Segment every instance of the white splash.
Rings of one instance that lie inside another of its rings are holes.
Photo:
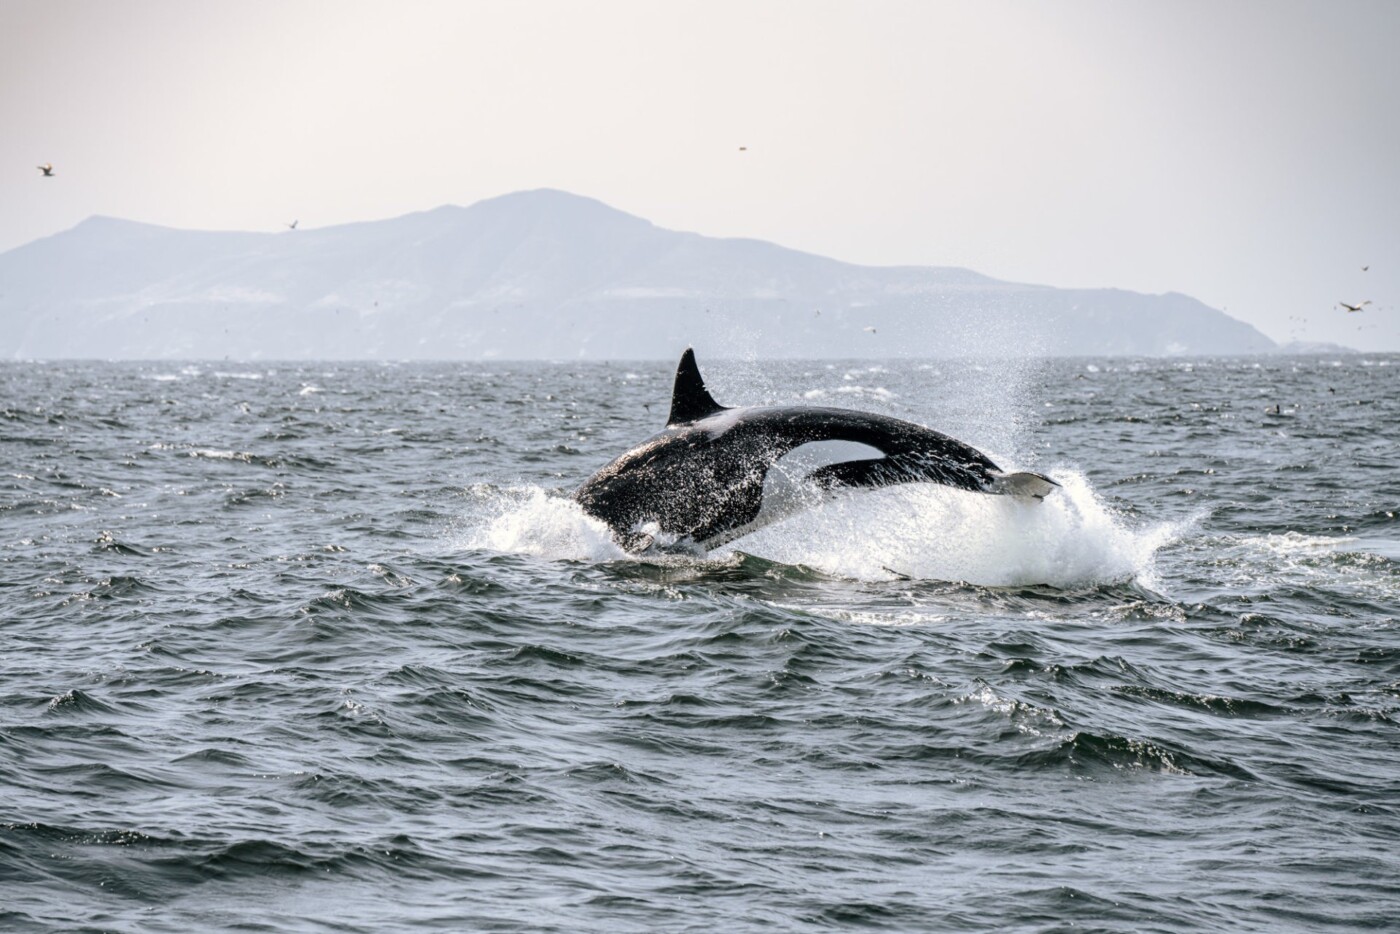
[[[890,579],[893,575],[995,586],[1051,585],[1056,586],[1135,580],[1151,585],[1153,554],[1179,534],[1175,527],[1166,525],[1138,531],[1130,528],[1098,499],[1082,474],[1061,472],[1053,477],[1063,485],[1042,501],[971,493],[926,483],[846,494],[820,508],[793,517],[733,543],[727,548],[856,579]]]
[[[1167,524],[1137,531],[1129,527],[1096,497],[1083,475],[1067,472],[1054,475],[1063,486],[1042,501],[969,493],[928,483],[849,493],[742,538],[710,554],[709,559],[728,559],[739,551],[784,563],[807,566],[838,576],[864,580],[888,580],[895,576],[999,586],[1049,585],[1065,587],[1084,584],[1136,580],[1153,587],[1152,563],[1156,551],[1180,535],[1178,527]],[[606,525],[586,514],[573,500],[535,487],[507,490],[475,489],[483,509],[469,521],[460,545],[467,548],[534,555],[557,560],[610,561],[633,558],[616,545]]]
[[[500,490],[478,487],[470,491],[481,497],[482,512],[465,530],[462,547],[509,553],[527,554],[559,560],[577,560],[599,562],[624,559],[629,556],[616,545],[606,524],[586,514],[578,503],[567,497],[548,494],[540,487]]]

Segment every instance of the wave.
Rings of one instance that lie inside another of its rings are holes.
[[[1200,538],[1191,545],[1192,557],[1208,567],[1211,577],[1227,588],[1245,592],[1268,592],[1314,602],[1332,612],[1361,609],[1365,604],[1390,605],[1400,598],[1400,561],[1386,554],[1393,550],[1388,540],[1379,538],[1310,534],[1294,531],[1256,535],[1223,535]]]

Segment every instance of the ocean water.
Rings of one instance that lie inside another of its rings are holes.
[[[1045,931],[1396,930],[1400,908],[1400,357],[774,364],[700,359],[721,403],[820,402],[910,417],[981,447],[1005,467],[1049,472],[1064,488],[1037,505],[922,486],[852,494],[699,559],[631,560],[567,499],[569,489],[664,421],[673,369],[669,363],[392,365],[6,363],[0,369],[0,929],[8,931]]]

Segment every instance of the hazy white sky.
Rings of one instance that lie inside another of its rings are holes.
[[[1400,3],[1257,0],[1130,2],[763,2],[411,2],[255,2],[0,0],[0,251],[67,228],[94,213],[189,228],[275,230],[295,218],[304,228],[385,217],[534,187],[555,187],[594,197],[666,227],[723,236],[750,236],[858,263],[964,265],[1005,280],[1188,293],[1259,327],[1275,339],[1331,340],[1364,349],[1400,351]],[[1348,315],[1336,303],[1366,300],[1366,312]],[[34,166],[51,161],[57,177],[43,179]]]

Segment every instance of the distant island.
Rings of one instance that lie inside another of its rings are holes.
[[[978,356],[1247,354],[1276,350],[1275,343],[1253,327],[1183,294],[1148,295],[1115,289],[1063,289],[999,281],[960,267],[862,267],[756,240],[715,238],[664,229],[591,199],[553,190],[536,190],[379,221],[268,233],[186,231],[96,216],[69,230],[0,254],[0,359],[669,359],[691,344],[711,355],[818,358]]]

